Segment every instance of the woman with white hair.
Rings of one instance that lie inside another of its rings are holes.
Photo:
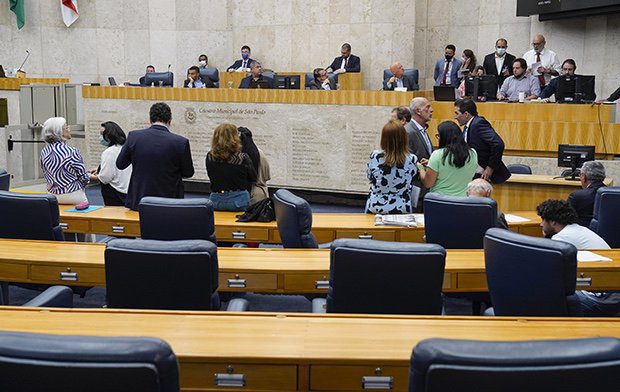
[[[55,195],[58,200],[59,204],[72,204],[76,205],[88,201],[85,192],[85,188],[89,181],[89,174],[85,167],[83,159],[78,149],[70,146],[65,142],[71,138],[69,126],[63,117],[54,117],[47,120],[43,123],[42,137],[46,144],[42,150],[40,156],[41,167],[47,184],[48,193]]]

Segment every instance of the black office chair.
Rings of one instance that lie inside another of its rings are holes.
[[[552,391],[575,392],[594,390],[598,392],[608,392],[617,391],[620,384],[620,340],[613,338],[596,338],[565,340],[517,341],[511,342],[459,340],[433,338],[421,341],[413,350],[410,363],[409,384],[409,392],[446,392],[450,391],[469,392],[545,392]]]
[[[401,243],[371,240],[349,239],[338,239],[331,243],[329,292],[326,299],[313,299],[313,312],[321,312],[325,310],[331,313],[410,314],[438,315],[442,313],[442,288],[444,276],[446,250],[440,246],[433,244]]]
[[[8,191],[10,187],[10,174],[5,171],[4,169],[0,169],[0,191]]]
[[[219,72],[217,68],[209,67],[208,68],[204,68],[200,69],[200,76],[203,77],[205,76],[209,78],[214,84],[216,88],[220,88],[219,77]]]
[[[305,75],[304,88],[306,89],[310,89],[310,84],[314,79],[314,73],[312,72],[307,72]],[[337,81],[337,74],[331,73],[329,73],[328,76],[329,80],[334,82],[335,84]]]
[[[571,244],[561,241],[527,236],[501,229],[489,229],[486,234],[484,240],[485,261],[487,281],[493,308],[487,310],[486,315],[511,316],[580,316],[578,300],[572,297],[576,287],[577,261],[577,249]]]
[[[0,191],[0,238],[47,240],[53,240],[64,241],[64,236],[60,225],[58,203],[55,196],[46,194],[25,194]]]
[[[414,80],[416,85],[419,85],[419,69],[415,69],[411,68],[413,69],[405,69],[403,74],[409,77],[410,77]],[[391,71],[390,69],[384,69],[382,82],[389,78],[390,78],[394,75]]]
[[[497,216],[497,203],[491,198],[448,196],[435,193],[427,193],[424,199],[425,230],[426,242],[439,244],[447,249],[481,249],[483,245],[483,236],[488,229],[496,226]]]
[[[144,337],[107,337],[54,335],[3,331],[0,335],[0,389],[4,392],[30,391],[149,392],[176,392],[180,391],[179,380],[179,368],[176,356],[169,345],[161,339]]]
[[[312,227],[312,211],[308,202],[285,189],[279,189],[273,196],[274,207],[277,225],[281,240],[284,248],[317,248],[319,247],[314,236],[311,231]],[[329,248],[329,244],[321,244],[320,248]]]
[[[611,248],[620,248],[620,219],[617,218],[620,217],[620,187],[601,187],[596,192],[593,214],[593,218],[590,224],[590,229],[595,232],[604,239]]]
[[[31,300],[23,304],[24,307],[52,307],[73,308],[73,292],[71,288],[64,286],[51,286]],[[0,290],[0,305],[9,305],[8,299],[4,297],[4,290]]]
[[[529,165],[521,164],[509,164],[511,165],[507,165],[507,168],[510,173],[515,174],[522,174],[531,175],[532,173],[531,167]]]
[[[217,246],[213,243],[203,240],[164,241],[136,239],[114,239],[107,243],[105,253],[105,262],[107,305],[112,308],[191,310],[220,310],[220,300],[217,292],[218,280]],[[247,301],[243,299],[233,299],[228,307],[228,311],[242,311],[247,309]]]
[[[141,234],[141,239],[166,240],[180,240],[199,239],[206,240],[216,243],[213,203],[207,198],[185,199],[154,197],[142,197],[139,206],[139,214]]]

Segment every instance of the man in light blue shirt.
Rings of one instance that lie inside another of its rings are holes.
[[[189,88],[201,88],[214,87],[213,83],[207,76],[201,77],[199,67],[195,66],[191,66],[188,71],[188,78],[184,82],[184,87]]]
[[[527,63],[523,58],[517,58],[513,63],[513,75],[505,79],[505,80],[498,94],[498,100],[519,101],[519,93],[524,93],[525,99],[529,100],[538,98],[541,93],[540,88],[540,84],[537,78],[526,73]]]

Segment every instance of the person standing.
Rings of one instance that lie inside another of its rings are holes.
[[[550,50],[545,47],[546,43],[545,37],[540,34],[533,37],[532,43],[533,49],[526,52],[523,56],[527,63],[528,71],[538,78],[541,91],[550,82],[551,78],[559,75],[561,68],[558,56],[555,52]],[[533,70],[532,65],[537,65]]]
[[[189,140],[179,135],[173,134],[170,130],[172,115],[170,107],[166,103],[160,102],[151,106],[149,115],[151,124],[149,128],[130,132],[127,139],[120,152],[116,161],[117,168],[123,170],[132,165],[132,172],[126,200],[125,206],[136,211],[143,196],[155,196],[171,198],[184,198],[184,189],[182,179],[192,177],[194,172]]]
[[[487,75],[497,75],[498,87],[501,87],[505,79],[513,74],[512,66],[516,57],[506,51],[508,46],[507,40],[503,38],[499,38],[495,44],[495,52],[485,56],[483,64],[485,71]]]
[[[349,72],[361,72],[361,62],[359,57],[351,54],[351,45],[348,43],[344,43],[341,48],[341,56],[335,58],[330,66],[325,70],[329,73],[333,72],[337,74]]]
[[[444,54],[444,58],[439,59],[435,64],[434,73],[435,86],[451,86],[456,88],[459,84],[458,75],[458,70],[462,67],[462,62],[454,57],[456,50],[456,46],[450,44],[445,47]]]

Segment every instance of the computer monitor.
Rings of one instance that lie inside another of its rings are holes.
[[[595,158],[595,146],[560,144],[558,147],[558,167],[570,167],[571,171],[567,180],[577,180],[576,176],[579,175],[578,168],[581,168],[584,162],[589,161],[593,161]]]
[[[108,77],[109,85],[112,86],[117,86],[117,84],[114,77]]]
[[[249,86],[250,89],[270,89],[269,82],[265,80],[261,80],[257,81],[255,80],[251,80]]]
[[[0,65],[0,78],[5,78],[6,76],[5,71],[2,65]]]
[[[171,87],[173,86],[174,76],[172,72],[151,72],[145,74],[145,84],[147,87],[152,86],[162,86]]]
[[[596,100],[596,95],[594,90],[595,86],[595,75],[562,75],[558,77],[558,83],[557,90],[555,94],[557,103],[581,103]]]
[[[289,75],[287,81],[287,88],[290,89],[300,89],[301,87],[301,75]]]
[[[465,96],[469,96],[478,101],[488,101],[495,100],[497,96],[498,83],[496,75],[482,75],[484,76],[474,77],[469,76],[465,78]]]
[[[434,99],[437,101],[452,101],[452,102],[456,100],[456,89],[450,86],[434,86],[433,89],[434,95]]]
[[[288,87],[288,77],[284,75],[275,75],[274,80],[274,85],[276,89],[287,89]]]

